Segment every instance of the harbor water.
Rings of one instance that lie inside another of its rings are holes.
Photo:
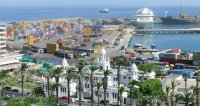
[[[200,50],[200,34],[145,34],[141,36],[133,36],[133,37],[129,45],[130,49],[131,48],[137,43],[141,44],[147,47],[149,47],[152,45],[150,44],[155,44],[157,47],[157,49],[162,50],[167,49],[180,48],[182,50],[192,50],[192,51],[196,50]],[[154,24],[154,29],[164,29],[187,28],[195,28],[200,27],[200,25],[170,25]]]
[[[76,17],[89,18],[87,19],[94,18],[133,18],[135,14],[136,16],[136,12],[140,7],[108,7],[110,11],[106,14],[99,13],[99,9],[103,8],[101,7],[49,7],[0,7],[1,11],[0,10],[0,14],[7,14],[0,17],[0,23],[18,22],[21,21],[30,21],[47,19],[64,18]],[[153,34],[155,35],[134,36],[134,37],[129,44],[132,48],[135,43],[139,43],[149,47],[152,45],[150,44],[154,44],[158,47],[157,48],[162,50],[164,49],[175,48],[179,48],[183,50],[200,50],[200,34]],[[180,14],[180,7],[148,7],[151,8],[156,16],[165,16],[165,11],[168,11],[168,15],[172,16],[176,16]],[[154,24],[153,28],[157,28],[155,29],[162,28],[193,28],[200,27],[200,25],[164,25]],[[200,15],[200,7],[183,7],[182,10],[183,12],[188,13],[192,15]]]

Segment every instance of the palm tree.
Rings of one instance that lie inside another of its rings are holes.
[[[61,67],[57,67],[52,70],[52,74],[51,77],[56,79],[55,80],[55,81],[57,85],[59,84],[59,80],[61,76],[62,77],[63,72],[63,68]],[[56,102],[58,105],[58,88],[59,86],[57,86],[56,89]]]
[[[192,106],[197,106],[197,97],[196,92],[199,92],[200,89],[195,86],[196,87],[191,87],[193,88],[192,101]]]
[[[170,87],[166,85],[165,90],[164,97],[166,105],[166,106],[170,106],[170,97],[169,92],[170,94],[171,87]]]
[[[4,81],[9,77],[8,72],[9,71],[4,70],[0,70],[0,78],[1,90],[0,89],[1,95],[0,96],[0,100],[2,100],[3,96],[3,89]]]
[[[200,72],[197,72],[196,75],[196,88],[200,89],[199,85],[200,77]],[[197,106],[200,106],[200,90],[197,90],[196,93],[196,98]]]
[[[98,106],[99,106],[99,100],[100,94],[100,90],[102,86],[102,83],[98,81],[97,84],[97,90],[98,102]]]
[[[18,73],[21,77],[21,85],[22,89],[21,87],[22,91],[22,98],[24,95],[24,79],[26,76],[28,72],[27,73],[28,69],[28,64],[26,63],[21,63]]]
[[[120,73],[121,66],[128,66],[128,63],[124,61],[118,60],[118,62],[115,58],[115,63],[116,61],[118,66],[117,70],[117,74],[118,84],[118,89],[120,86],[121,81],[120,83],[121,76],[121,71]],[[118,94],[117,103],[119,106],[120,97],[119,93],[119,89],[118,90]]]
[[[40,96],[44,97],[45,95],[44,90],[40,87],[35,87],[32,92],[36,97],[37,98]]]
[[[130,96],[130,105],[132,106],[132,102],[134,91],[134,87],[139,85],[139,82],[135,80],[131,80],[130,83],[130,92],[129,90]]]
[[[185,106],[190,106],[190,102],[192,101],[192,93],[188,93],[184,92],[184,94],[178,94],[176,95],[177,99],[177,101],[180,100],[184,102],[185,102]]]
[[[104,94],[104,106],[106,106],[106,93],[107,87],[108,75],[112,73],[111,71],[107,69],[108,70],[104,70],[103,74],[104,74],[103,80],[103,84]]]
[[[68,104],[70,104],[70,97],[71,99],[70,94],[70,81],[71,81],[73,77],[73,73],[75,72],[75,68],[71,67],[70,67],[66,69],[66,75],[65,75],[67,79],[67,83],[68,93]]]
[[[119,88],[118,89],[120,97],[120,106],[123,106],[124,102],[123,104],[123,93],[127,91],[126,90],[124,86],[122,86]]]
[[[184,79],[185,85],[185,92],[188,93],[187,88],[187,79],[189,75],[187,74],[189,73],[184,72],[186,73],[182,73],[184,74],[182,75]]]
[[[93,76],[94,72],[98,69],[95,65],[91,63],[91,65],[89,67],[90,72],[90,76],[91,90],[91,106],[93,106],[93,86],[94,82],[92,81],[94,81]]]
[[[52,71],[54,67],[50,67],[52,66],[48,67],[47,66],[47,70],[44,74],[43,72],[44,77],[47,79],[47,93],[49,97],[50,95],[50,78],[52,74]]]
[[[82,85],[81,80],[84,73],[83,71],[85,67],[84,66],[84,62],[82,61],[80,61],[78,67],[78,71],[76,75],[78,79],[78,83],[79,95],[79,106],[81,106],[81,96],[82,86],[81,83]]]
[[[171,106],[176,106],[176,102],[175,93],[175,88],[179,85],[181,84],[177,81],[174,81],[174,79],[171,83],[171,90],[172,88],[171,97]]]

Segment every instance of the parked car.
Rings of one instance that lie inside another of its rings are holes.
[[[19,92],[19,90],[18,89],[14,89],[11,91],[15,92]]]
[[[110,105],[114,106],[117,106],[117,104],[118,106],[117,101],[114,102]],[[119,104],[120,106],[120,103]]]
[[[32,52],[43,53],[44,53],[44,49],[41,48],[36,46],[32,46],[31,49]]]
[[[68,97],[66,96],[61,96],[63,97],[59,97],[59,99],[64,100],[68,100]]]
[[[104,104],[105,101],[106,105],[110,104],[109,103],[109,101],[107,99],[106,101],[102,100],[101,99],[100,104]]]
[[[12,87],[8,86],[5,86],[3,89],[3,90],[10,91],[12,90]]]

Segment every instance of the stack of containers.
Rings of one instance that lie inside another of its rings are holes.
[[[56,43],[47,43],[47,53],[52,54],[59,50],[59,45]]]

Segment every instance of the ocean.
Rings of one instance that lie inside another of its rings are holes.
[[[136,11],[141,7],[108,7],[110,11],[109,12],[108,14],[104,14],[97,12],[102,8],[94,7],[0,7],[0,23],[19,22],[24,21],[50,19],[63,18],[76,17],[89,18],[87,19],[94,18],[133,18],[136,13]],[[132,40],[130,44],[130,47],[134,45],[136,43],[140,43],[146,46],[150,46],[152,44],[156,44],[158,49],[162,49],[179,48],[183,50],[200,50],[200,34],[156,34],[154,35],[137,36],[132,39]],[[200,15],[200,7],[182,7],[182,9],[179,7],[148,7],[153,10],[154,14],[157,16],[165,16],[165,11],[168,11],[168,16],[176,16],[180,14],[180,12],[192,14],[190,15]],[[200,27],[200,25],[166,25],[156,24],[155,23],[154,28],[193,28]]]

